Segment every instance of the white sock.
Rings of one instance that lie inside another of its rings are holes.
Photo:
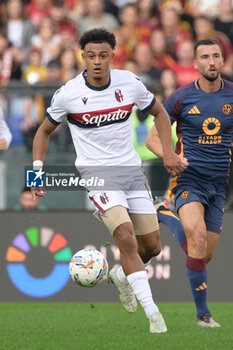
[[[152,296],[151,289],[148,280],[147,272],[145,271],[138,271],[127,276],[127,279],[132,288],[137,299],[141,305],[144,309],[147,316],[149,318],[152,313],[160,311],[159,310],[157,306],[154,302]]]
[[[123,266],[119,266],[117,270],[116,271],[117,277],[119,281],[125,284],[128,283],[127,278],[122,267]]]

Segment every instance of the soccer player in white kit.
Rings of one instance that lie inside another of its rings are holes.
[[[12,135],[4,119],[4,117],[3,112],[1,106],[0,108],[0,150],[6,150],[9,146],[12,140]]]
[[[155,116],[155,122],[163,145],[164,165],[169,172],[181,173],[187,166],[186,159],[178,156],[173,152],[171,137],[171,129],[168,115],[162,106],[133,73],[126,71],[109,68],[114,55],[113,51],[116,43],[114,35],[103,28],[86,31],[80,39],[80,45],[83,51],[82,56],[86,66],[86,70],[57,90],[52,99],[51,105],[47,110],[47,116],[36,133],[33,144],[33,166],[38,169],[43,166],[50,135],[60,122],[66,117],[68,121],[77,156],[75,164],[81,174],[85,167],[96,169],[126,166],[133,169],[140,169],[141,161],[133,147],[132,132],[132,109],[134,105],[144,111],[148,111]],[[157,333],[167,332],[167,328],[162,316],[153,300],[144,263],[148,262],[152,257],[158,255],[161,249],[159,227],[156,213],[150,193],[143,173],[138,170],[131,178],[125,176],[124,182],[113,174],[113,184],[117,185],[118,190],[93,191],[89,192],[89,197],[97,208],[103,221],[113,235],[114,240],[119,248],[122,266],[112,269],[109,274],[109,278],[118,288],[122,305],[127,311],[132,313],[137,310],[137,299],[144,309],[150,323],[150,333]],[[128,182],[134,182],[134,177],[141,179],[140,184],[145,184],[137,190]],[[45,192],[41,189],[32,189],[34,196],[44,196]]]

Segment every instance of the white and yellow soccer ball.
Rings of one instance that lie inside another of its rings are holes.
[[[69,272],[72,279],[75,283],[83,287],[87,287],[88,288],[93,287],[100,284],[104,279],[107,279],[108,273],[108,264],[106,259],[98,250],[92,249],[83,249],[74,254],[70,262],[69,267]]]

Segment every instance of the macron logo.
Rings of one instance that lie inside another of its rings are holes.
[[[84,104],[85,105],[86,105],[88,98],[84,97],[83,99],[82,97],[82,100]]]

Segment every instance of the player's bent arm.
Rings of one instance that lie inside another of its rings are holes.
[[[43,122],[38,129],[35,135],[33,142],[33,161],[39,161],[43,162],[46,155],[49,143],[50,136],[52,132],[56,129],[57,125],[54,124],[49,121],[46,117]],[[34,200],[36,196],[43,197],[44,197],[46,193],[45,193],[44,189],[40,188],[31,188]]]
[[[44,161],[44,159],[46,155],[49,143],[50,136],[52,132],[56,129],[57,125],[56,125],[51,122],[50,122],[48,118],[45,118],[43,122],[38,129],[35,135],[33,142],[33,161],[38,160]]]
[[[163,158],[163,151],[162,146],[159,135],[158,134],[157,130],[155,126],[153,126],[149,132],[146,139],[146,143],[145,143],[147,148],[159,157],[162,158]]]
[[[188,164],[187,159],[178,156],[173,150],[172,139],[171,126],[169,117],[166,111],[159,101],[156,101],[150,112],[151,114],[155,116],[155,125],[161,142],[164,165],[167,171],[174,174],[179,174],[187,168]]]
[[[151,114],[155,116],[155,125],[161,142],[164,155],[170,154],[174,153],[172,144],[172,140],[171,125],[169,117],[166,111],[159,101],[156,101],[150,112]]]

